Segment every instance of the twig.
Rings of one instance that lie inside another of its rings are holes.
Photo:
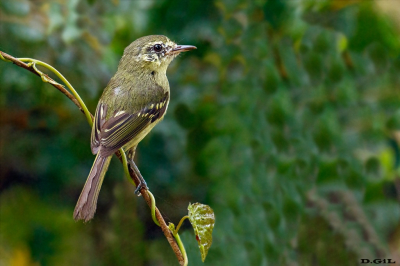
[[[184,221],[184,220],[189,219],[189,216],[187,215],[183,217],[182,217],[176,228],[173,232],[173,235],[177,234],[180,228]]]
[[[152,193],[148,190],[147,193],[149,194],[151,201],[152,205],[151,208],[151,212],[152,218],[155,224],[156,223],[159,227],[160,225],[156,217],[155,210],[156,212],[156,204],[155,199]],[[173,233],[174,235],[174,232]]]
[[[166,223],[157,207],[155,209],[155,215],[164,234],[171,246],[173,250],[176,255],[180,265],[184,265],[185,261],[185,260],[181,252],[179,247]],[[148,193],[146,189],[142,187],[140,191],[141,194],[149,207],[151,208],[152,204],[152,200]],[[130,176],[136,185],[137,186],[140,182],[139,178],[136,175],[132,170],[133,169],[129,169],[129,172]],[[122,157],[120,151],[118,151],[115,153],[120,161],[123,162]]]
[[[4,52],[0,51],[0,59],[3,59],[5,61],[9,61],[16,65],[25,69],[43,78],[43,74],[46,80],[45,81],[49,83],[58,90],[69,98],[79,109],[83,113],[85,113],[83,109],[76,98],[67,90],[61,85],[56,82],[47,75],[43,73],[39,74],[36,70],[33,64],[26,64],[20,60]],[[177,243],[174,238],[171,232],[161,214],[157,208],[155,208],[155,214],[158,221],[162,230],[178,260],[180,265],[184,265],[185,261]],[[139,191],[150,208],[152,205],[152,201],[145,188],[143,188]],[[134,182],[136,186],[140,183],[139,179],[133,171],[129,170],[130,177]],[[122,157],[120,151],[117,151],[115,154],[121,162],[123,162]],[[92,114],[89,115],[93,118]]]
[[[169,227],[170,231],[175,232],[173,235],[180,248],[182,253],[183,253],[184,258],[184,262],[183,266],[187,266],[188,264],[188,260],[186,251],[184,246],[182,242],[178,233],[177,232],[179,228],[177,229],[175,229],[175,227],[173,223],[169,223]]]
[[[0,56],[16,65],[25,69],[31,72],[40,77],[40,74],[36,72],[36,71],[33,66],[34,65],[29,65],[8,54],[1,51],[0,52]],[[49,82],[52,85],[58,90],[65,95],[78,107],[81,112],[84,112],[78,101],[76,99],[70,92],[61,85],[56,82],[45,74],[44,74],[48,80],[48,84]]]

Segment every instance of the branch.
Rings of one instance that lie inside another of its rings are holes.
[[[27,64],[16,58],[1,51],[0,52],[0,59],[10,62],[31,72],[41,77],[43,81],[47,82],[69,98],[79,109],[83,113],[85,114],[84,107],[82,107],[78,100],[63,86],[52,79],[47,75],[43,73],[39,73],[33,64]],[[178,260],[180,265],[184,265],[184,259],[179,247],[166,223],[158,209],[159,208],[155,208],[156,217],[159,223],[162,230]],[[152,200],[144,187],[140,191],[144,199],[151,209],[152,204]],[[129,171],[130,177],[134,182],[136,186],[140,183],[139,179],[132,170]],[[122,157],[120,151],[117,151],[115,154],[121,162],[123,162]],[[90,116],[93,120],[93,115],[89,113]]]
[[[184,265],[185,261],[181,251],[171,232],[161,214],[157,207],[155,207],[155,214],[161,228],[163,232],[175,254],[181,266]],[[148,193],[146,189],[142,187],[140,191],[141,194],[149,207],[152,208],[152,200]],[[136,175],[129,167],[129,173],[131,178],[134,182],[136,186],[137,187],[140,182],[139,178]],[[120,151],[118,151],[115,153],[119,160],[123,163],[123,160]]]
[[[8,61],[31,72],[40,77],[42,76],[34,69],[33,65],[29,65],[10,55],[1,51],[0,52],[0,58],[4,60],[4,61]],[[55,88],[65,95],[78,107],[81,112],[84,112],[78,101],[76,99],[71,93],[60,84],[56,82],[47,75],[43,74],[44,75],[45,75],[48,80],[47,82],[54,86]]]

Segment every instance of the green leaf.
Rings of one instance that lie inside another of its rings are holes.
[[[188,206],[189,215],[189,219],[192,225],[196,235],[196,239],[201,253],[202,261],[204,262],[207,255],[209,249],[212,243],[212,232],[214,227],[215,221],[214,213],[212,209],[208,205],[204,205],[199,203],[195,203]]]

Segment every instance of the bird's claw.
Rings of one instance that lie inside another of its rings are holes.
[[[147,190],[148,190],[148,187],[145,181],[143,180],[142,180],[137,187],[134,192],[137,196],[141,196],[141,189],[143,188]]]

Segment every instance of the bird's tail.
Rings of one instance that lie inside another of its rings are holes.
[[[104,157],[100,156],[98,152],[88,177],[77,203],[74,212],[74,220],[83,220],[86,222],[93,218],[96,210],[97,205],[97,201],[99,193],[104,177],[109,165],[112,156]]]

